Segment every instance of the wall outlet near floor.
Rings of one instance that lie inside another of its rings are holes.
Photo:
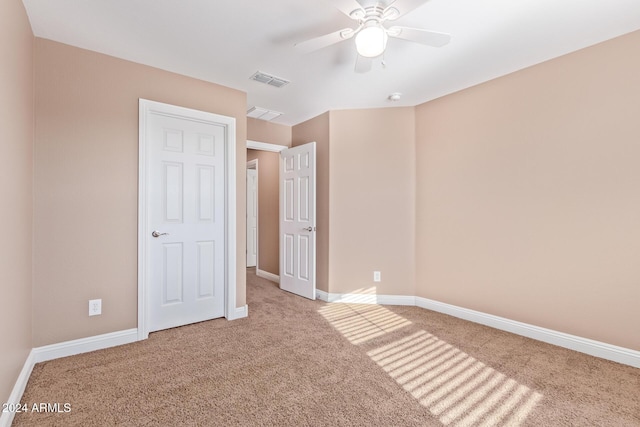
[[[374,282],[381,282],[381,272],[379,271],[374,271],[373,274],[373,278]]]
[[[101,310],[102,300],[100,299],[96,299],[92,300],[89,300],[89,316],[100,315],[101,315]]]

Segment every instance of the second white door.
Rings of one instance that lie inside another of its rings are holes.
[[[316,149],[315,142],[314,142],[281,151],[280,188],[280,288],[310,299],[316,299],[316,265],[315,261],[316,247],[316,156]]]
[[[257,169],[247,169],[247,202],[246,206],[247,212],[247,254],[246,267],[257,267],[258,247],[258,209],[257,188],[258,184],[257,179]]]

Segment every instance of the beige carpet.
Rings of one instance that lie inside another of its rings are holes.
[[[624,366],[415,307],[332,304],[308,300],[280,291],[275,284],[249,273],[247,290],[250,318],[230,322],[220,319],[154,333],[146,341],[37,364],[22,399],[23,403],[70,403],[70,413],[28,413],[15,416],[14,426],[432,426],[640,426],[640,369]]]

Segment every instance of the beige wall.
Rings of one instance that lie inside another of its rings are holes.
[[[247,153],[247,161],[258,160],[258,268],[275,275],[279,275],[279,164],[280,158],[279,153],[249,149]]]
[[[137,202],[138,160],[138,97],[230,116],[236,118],[237,146],[237,306],[245,304],[245,276],[246,100],[244,93],[217,85],[42,39],[36,39],[35,70],[36,105],[34,256],[34,347],[136,327],[137,323]],[[87,314],[88,299],[103,298],[103,315],[89,318]]]
[[[317,289],[332,293],[369,293],[401,295],[413,295],[415,291],[414,232],[415,198],[415,117],[413,108],[388,108],[379,109],[332,111],[293,127],[293,146],[312,141],[317,141]],[[382,271],[382,282],[373,282],[373,270]]]
[[[634,53],[640,43],[640,31],[413,108],[332,111],[293,127],[293,146],[312,140],[318,141],[318,289],[334,293],[373,291],[379,294],[420,296],[636,350],[640,349],[640,310],[640,270],[636,269],[640,253],[640,167],[640,121],[640,57]],[[372,283],[372,270],[382,270],[382,283]]]
[[[0,171],[0,222],[3,226],[2,241],[0,248],[0,323],[2,330],[0,341],[0,402],[6,402],[32,347],[32,259],[33,137],[34,115],[33,90],[33,50],[34,38],[22,2],[18,0],[5,0],[0,3],[0,97],[0,128],[2,132],[0,139],[0,157],[2,164]]]
[[[292,127],[285,125],[258,119],[247,117],[247,139],[254,141],[287,146],[291,146],[292,134]]]
[[[415,205],[415,124],[414,107],[340,111],[331,111],[330,116],[330,189],[330,259],[329,289],[331,293],[370,292],[388,295],[414,295],[415,272],[414,251]],[[381,271],[382,281],[378,283],[373,282],[373,270]]]
[[[417,290],[421,296],[640,351],[640,263],[640,54],[640,31],[624,36],[417,107]]]
[[[329,179],[330,175],[329,158],[330,151],[329,144],[329,125],[330,113],[328,112],[297,125],[292,128],[292,146],[298,146],[312,141],[316,141],[316,224],[317,228],[316,237],[316,285],[317,289],[327,292],[329,291],[329,234],[330,230],[329,205]]]

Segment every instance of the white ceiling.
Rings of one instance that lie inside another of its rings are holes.
[[[354,73],[356,54],[353,39],[309,54],[301,54],[293,48],[295,43],[354,25],[354,21],[338,11],[330,0],[24,0],[35,36],[95,51],[238,89],[247,93],[248,107],[257,106],[285,113],[273,122],[294,125],[331,109],[367,108],[415,105],[632,31],[640,29],[640,0],[429,0],[392,24],[423,28],[452,34],[451,43],[440,49],[390,38],[385,56],[386,68],[378,61],[369,74]],[[290,84],[279,89],[248,79],[258,70],[290,80]],[[402,100],[393,103],[386,98],[393,92],[403,93]],[[365,6],[376,0],[360,0]]]

